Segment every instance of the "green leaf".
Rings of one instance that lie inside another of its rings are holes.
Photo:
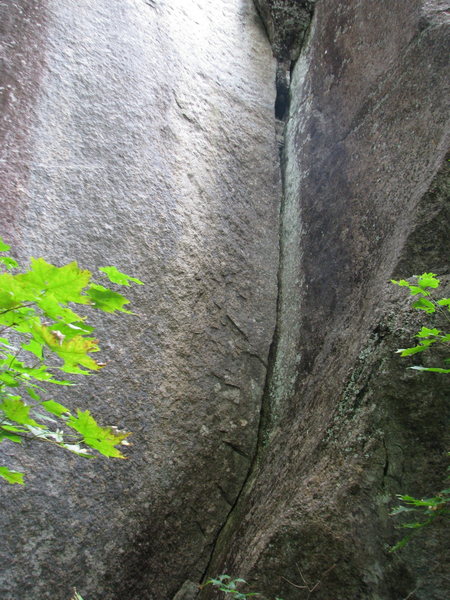
[[[410,507],[404,506],[398,506],[394,508],[393,508],[391,512],[389,513],[392,517],[393,516],[406,512],[411,512],[417,510],[415,509]]]
[[[407,536],[403,538],[392,547],[389,551],[391,553],[396,551],[400,549],[406,545],[409,541],[411,537],[412,536]]]
[[[6,252],[10,250],[10,246],[4,242],[3,238],[1,236],[0,239],[0,251],[2,252]]]
[[[29,417],[30,407],[23,402],[19,396],[6,396],[0,406],[0,410],[2,410],[7,418],[19,424],[41,427],[36,421]]]
[[[401,280],[395,280],[391,279],[390,282],[401,287],[407,287],[409,288],[411,284],[407,281],[403,279]]]
[[[95,284],[88,289],[87,294],[90,298],[95,308],[99,309],[105,312],[112,312],[119,311],[131,314],[131,312],[122,307],[130,302],[122,295],[102,286]]]
[[[95,329],[95,328],[84,323],[84,321],[77,321],[79,322],[62,323],[58,323],[48,328],[52,331],[57,331],[67,338],[71,338],[78,334],[83,336],[92,333]]]
[[[450,373],[450,369],[446,369],[435,367],[412,366],[407,368],[411,369],[424,372],[424,371],[440,373],[447,374],[445,373]]]
[[[62,303],[73,302],[81,304],[87,304],[88,300],[87,296],[80,294],[89,283],[91,276],[90,271],[80,269],[75,261],[68,264],[62,267],[57,267],[47,262],[42,258],[37,259],[31,258],[31,270],[22,275],[17,276],[20,281],[32,284],[35,288],[40,290],[47,295],[53,295],[57,301]]]
[[[130,281],[138,284],[143,286],[143,282],[136,278],[128,275],[120,271],[114,266],[103,267],[99,268],[99,271],[105,273],[110,281],[117,284],[128,286],[130,285]]]
[[[7,424],[4,423],[0,426],[2,430],[14,432],[25,433],[27,433],[27,429],[23,427],[19,427]]]
[[[398,494],[397,497],[404,502],[412,504],[417,506],[418,505],[422,506],[427,505],[425,501],[423,500],[418,499],[409,495],[402,494]]]
[[[23,349],[30,352],[34,355],[39,359],[42,360],[43,356],[43,350],[44,344],[39,342],[34,339],[30,339],[29,343],[24,343],[21,345],[22,349]]]
[[[7,432],[7,431],[2,429],[0,432],[0,442],[4,439],[8,439],[16,443],[22,443],[22,438],[19,436],[15,434]]]
[[[422,338],[424,338],[434,336],[438,336],[441,332],[441,331],[435,328],[434,329],[430,329],[426,327],[422,327],[420,331],[417,333],[415,337]]]
[[[91,370],[98,370],[102,367],[88,354],[99,351],[96,338],[87,338],[77,335],[67,340],[64,336],[59,336],[53,331],[46,327],[42,327],[42,332],[45,342],[53,352],[63,359],[64,364],[61,368],[64,372],[86,374],[87,372],[78,367],[83,366]]]
[[[422,288],[438,288],[440,283],[440,279],[437,279],[436,274],[432,273],[424,273],[418,277],[418,285]]]
[[[415,295],[420,294],[424,296],[427,296],[431,294],[420,286],[410,285],[409,287],[410,293],[411,295]]]
[[[5,371],[1,372],[0,370],[0,382],[9,387],[17,387],[21,384],[20,383],[17,379],[17,378],[13,373],[12,371]]]
[[[0,256],[0,263],[4,264],[7,269],[13,269],[19,267],[19,266],[18,262],[14,259],[10,257],[6,256]]]
[[[448,298],[443,298],[437,301],[437,303],[438,305],[443,306],[448,306],[449,311],[450,309],[450,299]]]
[[[9,468],[4,466],[0,466],[0,477],[4,478],[8,483],[15,484],[24,484],[23,478],[24,474],[19,472],[10,470]]]
[[[430,301],[424,298],[420,298],[412,304],[413,307],[419,310],[423,310],[428,314],[435,313],[436,309],[433,303]]]
[[[111,428],[99,426],[88,410],[85,411],[77,410],[77,416],[72,416],[67,420],[67,425],[75,430],[83,436],[83,440],[85,444],[95,449],[102,454],[106,456],[120,458],[126,458],[115,446],[121,443],[130,434],[126,433],[114,433]]]
[[[43,296],[36,298],[36,303],[43,312],[46,317],[55,320],[61,320],[67,323],[74,322],[78,322],[83,318],[72,310],[63,306],[55,295],[47,291]],[[87,303],[87,299],[86,301],[83,303]]]
[[[432,516],[424,521],[420,522],[414,522],[403,524],[402,527],[405,527],[411,529],[417,529],[430,525],[433,521],[436,515],[432,513]],[[430,514],[428,510],[426,514]]]
[[[420,345],[413,347],[405,349],[400,349],[395,352],[400,353],[401,357],[409,356],[422,352],[428,348],[431,344],[436,342],[437,340],[430,339],[432,340],[425,339]]]
[[[63,414],[68,413],[70,414],[70,410],[68,408],[57,402],[52,400],[48,400],[41,403],[41,406],[46,410],[52,414],[57,415],[55,416],[61,417]]]

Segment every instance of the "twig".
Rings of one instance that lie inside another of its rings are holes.
[[[309,592],[309,589],[307,585],[305,585],[301,586],[292,582],[283,576],[281,576],[282,578],[283,579],[291,585],[299,589],[307,589]]]
[[[319,581],[317,581],[311,588],[302,573],[298,565],[296,564],[297,569],[303,582],[306,585],[299,585],[292,582],[283,576],[282,577],[286,582],[298,589],[303,589],[308,591],[308,597],[318,588],[321,583],[323,578],[332,570],[336,567],[336,563],[327,569],[323,572]]]

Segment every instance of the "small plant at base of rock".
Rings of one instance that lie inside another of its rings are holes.
[[[449,315],[447,314],[450,310],[450,299],[446,298],[436,299],[431,296],[431,290],[439,288],[440,280],[432,273],[425,273],[417,277],[417,283],[412,284],[405,280],[391,280],[391,282],[402,287],[407,287],[413,296],[418,296],[420,297],[411,304],[413,308],[423,311],[427,314],[440,313],[448,321],[450,321]],[[403,357],[411,356],[428,350],[432,345],[437,343],[446,345],[450,344],[450,334],[435,328],[422,327],[415,337],[419,339],[419,344],[413,347],[396,350]],[[450,368],[434,367],[426,367],[414,365],[408,368],[415,370],[425,372],[433,372],[445,374],[450,374]],[[446,358],[445,362],[450,364],[450,358]]]
[[[242,583],[247,584],[245,580],[241,578],[233,578],[225,573],[215,578],[209,579],[202,587],[209,585],[212,585],[217,588],[225,594],[227,594],[238,600],[244,600],[251,597],[260,596],[262,594],[255,592],[250,592],[246,593],[238,590],[238,585]],[[276,597],[275,600],[283,600],[280,598]]]
[[[420,516],[420,518],[425,520],[414,521],[402,524],[402,527],[412,530],[411,534],[404,537],[389,550],[393,552],[405,546],[410,540],[413,534],[422,528],[431,525],[439,517],[450,516],[450,489],[444,489],[436,496],[431,498],[419,499],[406,495],[397,495],[397,497],[403,504],[394,508],[390,514],[394,516],[401,514],[414,512]]]
[[[93,282],[91,271],[79,269],[76,261],[59,268],[42,259],[31,259],[31,268],[14,274],[19,266],[13,257],[4,254],[11,248],[0,239],[0,337],[0,378],[0,442],[20,443],[25,439],[49,443],[89,459],[97,453],[108,457],[125,458],[117,446],[126,446],[128,434],[112,426],[101,427],[87,409],[73,411],[52,399],[45,399],[45,385],[73,386],[73,381],[57,378],[56,373],[89,375],[106,365],[94,360],[90,354],[99,351],[97,340],[91,336],[94,328],[86,323],[86,318],[73,311],[73,305],[81,305],[109,313],[118,311],[133,314],[123,307],[130,302],[119,293]],[[142,282],[119,271],[113,266],[99,269],[112,283],[123,285]],[[12,484],[23,484],[23,474],[0,465],[0,477]]]
[[[404,537],[389,550],[393,552],[405,546],[414,534],[421,529],[434,523],[436,519],[450,516],[450,489],[444,489],[435,496],[428,498],[419,499],[409,495],[396,495],[402,504],[394,508],[390,514],[394,516],[407,513],[416,513],[420,520],[403,523],[402,527],[412,530],[410,534]],[[417,282],[412,284],[405,280],[390,280],[395,284],[409,289],[411,295],[419,298],[412,303],[413,308],[423,311],[427,314],[439,313],[444,316],[446,320],[450,321],[448,314],[450,310],[450,298],[444,298],[436,299],[431,296],[433,290],[439,288],[440,281],[434,273],[425,273],[416,277]],[[436,328],[422,327],[415,337],[419,339],[418,345],[397,351],[403,357],[412,356],[427,350],[435,343],[447,345],[450,343],[450,334]],[[444,374],[450,374],[450,369],[441,367],[426,367],[414,365],[408,368],[423,372],[430,372]],[[446,364],[450,363],[450,358],[443,359]]]

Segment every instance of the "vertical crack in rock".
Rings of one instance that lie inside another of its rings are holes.
[[[285,249],[283,243],[285,184],[286,175],[284,149],[285,130],[289,115],[291,74],[306,39],[313,15],[315,0],[253,0],[256,8],[264,24],[277,63],[275,80],[276,94],[274,109],[275,133],[279,151],[279,162],[281,181],[280,215],[279,222],[279,245],[280,251],[278,272],[277,319],[269,353],[264,390],[262,395],[256,447],[249,466],[248,472],[241,489],[230,509],[226,519],[218,532],[212,547],[211,557],[204,572],[203,581],[209,574],[215,575],[215,563],[233,531],[239,512],[239,507],[252,488],[258,468],[263,458],[273,424],[273,409],[271,399],[271,384],[273,377],[279,337],[279,322],[281,299],[281,274]],[[204,593],[200,593],[201,598],[208,594],[208,588]]]

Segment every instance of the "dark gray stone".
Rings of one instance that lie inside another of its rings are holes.
[[[445,575],[448,553],[445,532],[436,526],[402,554],[391,556],[386,548],[401,536],[388,514],[398,492],[422,496],[442,489],[448,445],[448,381],[436,375],[416,376],[394,352],[409,343],[421,324],[410,309],[407,294],[387,283],[394,274],[408,277],[426,268],[448,268],[448,221],[434,228],[447,213],[448,181],[443,165],[449,142],[449,3],[403,0],[392,2],[318,0],[308,39],[294,68],[290,90],[291,102],[284,143],[284,198],[281,247],[280,296],[276,343],[269,367],[270,376],[264,403],[264,419],[255,466],[244,491],[221,534],[208,573],[232,573],[250,580],[253,589],[289,600],[311,597],[318,600],[397,600],[404,598],[443,600],[449,595]],[[448,271],[439,272],[448,287]],[[201,598],[215,597],[206,589]],[[302,586],[316,587],[311,595]]]
[[[176,594],[172,600],[195,600],[199,592],[199,585],[191,581],[187,580],[183,584],[180,589]]]

